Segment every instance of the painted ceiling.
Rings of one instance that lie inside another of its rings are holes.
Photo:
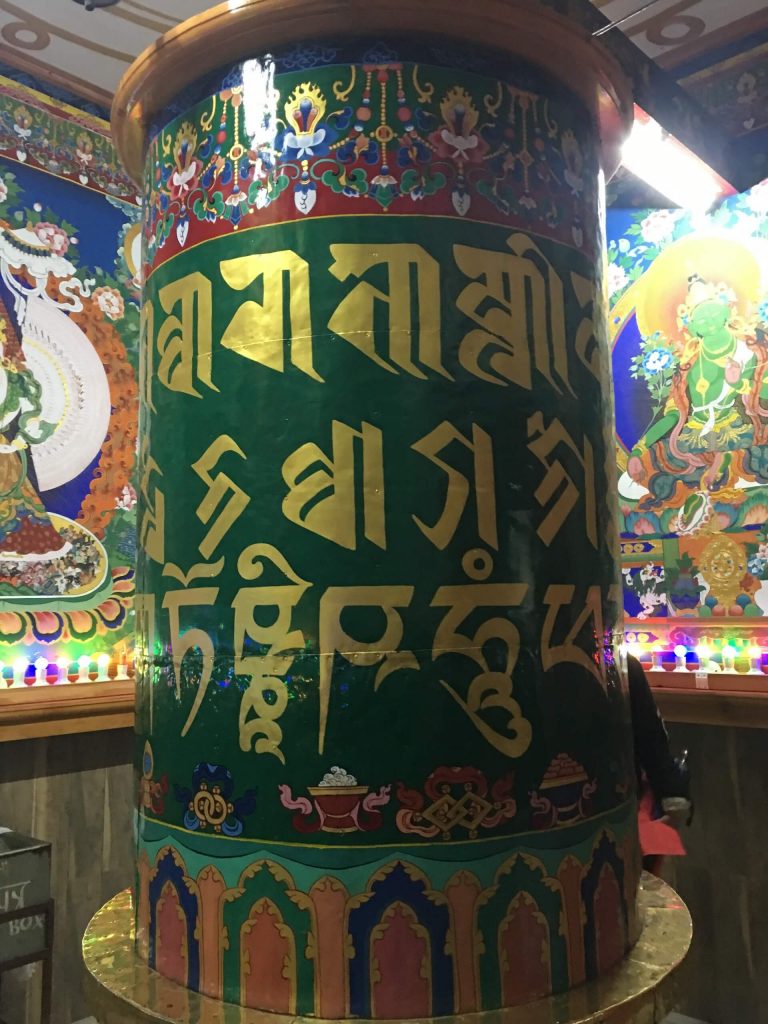
[[[74,91],[107,101],[131,60],[161,34],[180,21],[213,6],[204,0],[121,0],[117,6],[89,12],[71,0],[0,0],[0,58],[12,64],[26,63],[25,70],[46,69]],[[669,68],[730,40],[744,38],[760,28],[768,28],[768,11],[763,0],[659,0],[620,27],[643,52]],[[616,21],[646,5],[640,0],[592,0],[609,20]]]

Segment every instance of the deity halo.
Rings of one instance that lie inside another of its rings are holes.
[[[678,309],[688,301],[690,279],[696,275],[709,285],[725,285],[735,295],[738,314],[748,316],[753,312],[768,284],[768,252],[760,252],[756,240],[745,241],[724,235],[694,234],[674,242],[665,248],[645,273],[622,298],[622,305],[629,298],[636,311],[638,328],[645,338],[657,331],[669,339],[680,335],[677,321]]]

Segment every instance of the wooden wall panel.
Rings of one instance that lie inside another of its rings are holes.
[[[82,935],[91,916],[108,898],[132,883],[133,845],[132,838],[133,784],[132,774],[133,734],[129,729],[106,732],[4,743],[0,745],[0,824],[52,842],[52,893],[56,901],[54,988],[54,1024],[70,1024],[90,1014],[82,996],[83,982],[80,948]],[[10,1022],[38,1023],[38,978],[29,979],[17,972],[5,976],[0,997],[0,1017]]]
[[[768,735],[761,729],[673,724],[668,727],[675,752],[688,748],[696,807],[693,825],[684,834],[688,857],[670,861],[666,876],[689,906],[694,920],[694,942],[680,980],[684,997],[680,1011],[713,1024],[768,1024],[768,926],[765,921],[768,904],[768,879],[765,868],[768,833]]]

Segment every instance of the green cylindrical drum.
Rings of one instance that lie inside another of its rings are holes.
[[[152,967],[191,988],[245,1006],[323,1017],[417,1018],[512,1006],[576,985],[618,963],[634,940],[638,870],[631,735],[622,666],[612,412],[602,288],[600,132],[618,138],[627,108],[617,72],[577,30],[529,4],[479,2],[470,13],[394,2],[389,17],[356,4],[294,3],[274,1],[219,8],[172,35],[130,75],[117,99],[117,132],[129,165],[146,130],[138,632],[138,821],[137,942]]]

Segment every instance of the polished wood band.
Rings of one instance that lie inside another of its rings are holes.
[[[630,84],[615,59],[579,25],[527,0],[476,0],[472,3],[449,3],[444,0],[390,0],[386,3],[353,0],[230,0],[180,24],[142,53],[125,73],[116,93],[112,109],[112,129],[116,145],[127,172],[137,184],[142,184],[148,127],[153,117],[189,84],[222,66],[300,41],[357,36],[433,36],[438,33],[467,43],[495,48],[523,58],[547,70],[567,86],[599,117],[605,176],[610,176],[619,164],[619,148],[631,125],[633,108]]]

